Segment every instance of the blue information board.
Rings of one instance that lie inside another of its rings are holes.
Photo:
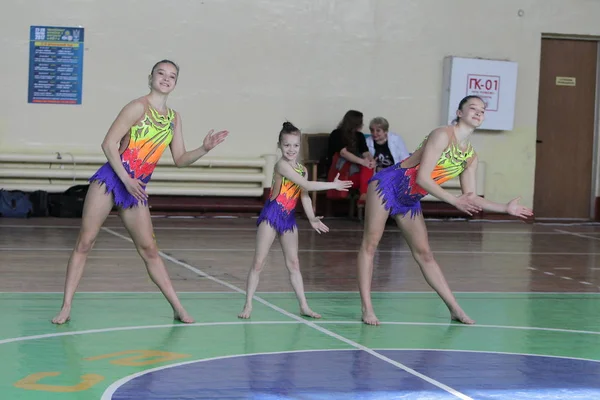
[[[82,98],[83,55],[84,51],[84,29],[80,27],[71,27],[30,26],[30,53],[28,103],[73,104],[81,104]]]

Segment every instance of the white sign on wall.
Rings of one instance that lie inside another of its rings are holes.
[[[456,117],[456,110],[461,99],[468,95],[476,95],[482,98],[486,103],[486,119],[479,129],[494,130],[512,130],[514,126],[514,117],[517,81],[517,62],[466,58],[449,56],[444,59],[443,80],[443,116],[442,124],[450,124]]]

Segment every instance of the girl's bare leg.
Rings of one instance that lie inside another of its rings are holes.
[[[173,287],[162,258],[160,257],[155,239],[154,240],[153,229],[149,208],[140,204],[139,206],[121,210],[119,214],[134,243],[139,254],[145,263],[149,275],[152,280],[158,287],[173,308],[175,319],[185,323],[194,323],[193,319],[186,311],[182,305]]]
[[[68,262],[65,284],[64,294],[62,307],[58,315],[53,318],[52,322],[56,324],[62,324],[66,322],[70,319],[70,314],[73,298],[83,273],[86,261],[89,253],[93,247],[97,236],[100,229],[113,207],[113,198],[112,194],[106,194],[104,188],[96,182],[90,184],[83,207],[81,228],[73,251]]]
[[[396,221],[406,239],[414,258],[419,265],[424,276],[428,284],[435,290],[445,303],[451,314],[451,319],[467,324],[472,324],[475,322],[462,310],[449,287],[445,278],[430,249],[426,227],[422,214],[412,218],[409,215],[396,217]]]
[[[362,321],[367,324],[372,325],[378,325],[379,321],[374,312],[371,299],[371,288],[374,256],[379,242],[385,229],[385,225],[389,215],[389,213],[385,208],[381,199],[376,192],[376,182],[371,182],[368,187],[365,211],[365,221],[363,237],[358,256],[358,281],[362,307]]]
[[[285,263],[290,275],[290,281],[295,292],[299,303],[301,315],[313,318],[320,318],[322,316],[309,308],[305,295],[302,274],[301,276],[298,254],[298,232],[295,228],[292,232],[286,232],[279,237],[285,260]]]
[[[270,249],[276,235],[276,231],[266,222],[264,222],[259,225],[257,232],[256,247],[253,263],[248,274],[246,286],[246,301],[243,310],[237,317],[246,319],[250,317],[252,310],[252,299],[258,285],[260,273],[263,268]]]

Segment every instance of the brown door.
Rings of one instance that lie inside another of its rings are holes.
[[[591,217],[591,202],[594,132],[597,50],[598,42],[572,40],[542,39],[539,89],[534,197],[534,211],[537,218],[587,219]]]

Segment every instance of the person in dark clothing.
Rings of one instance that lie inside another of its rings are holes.
[[[341,173],[344,178],[353,181],[353,188],[358,189],[360,196],[359,203],[365,201],[368,185],[368,181],[373,175],[376,163],[367,146],[365,137],[361,131],[363,127],[363,115],[360,111],[352,110],[348,110],[336,129],[332,131],[329,137],[328,150],[328,158],[331,163],[329,172],[329,176],[336,176],[337,173]]]

